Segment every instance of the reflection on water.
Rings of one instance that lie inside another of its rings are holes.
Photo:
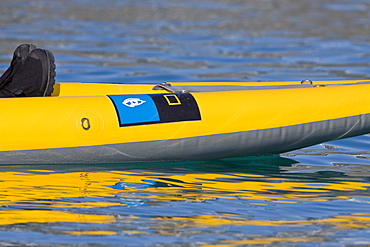
[[[129,238],[138,245],[150,242],[161,243],[176,241],[183,242],[200,242],[208,238],[206,246],[217,245],[269,244],[280,243],[329,242],[341,232],[348,231],[368,231],[370,220],[368,180],[362,176],[347,176],[338,172],[322,174],[314,172],[300,173],[290,172],[290,168],[300,164],[295,160],[273,156],[266,156],[193,163],[162,163],[108,165],[90,168],[81,164],[73,167],[65,165],[38,167],[50,169],[35,170],[33,166],[20,166],[0,167],[2,172],[0,198],[2,208],[0,212],[0,235],[5,233],[10,227],[19,225],[24,233],[33,241],[37,241],[35,233],[62,236],[61,244],[67,236],[72,243],[96,241],[101,244],[106,240],[114,244],[117,239]],[[4,235],[3,240],[12,241]]]
[[[276,156],[240,158],[205,162],[110,164],[102,165],[68,165],[0,166],[0,245],[59,246],[220,246],[279,245],[307,246],[318,245],[370,245],[369,179],[370,175],[370,136],[363,136],[326,143]],[[370,78],[369,57],[370,3],[366,1],[332,0],[319,1],[305,0],[191,0],[155,1],[113,0],[99,1],[77,0],[51,1],[2,0],[0,11],[0,71],[7,68],[13,50],[18,44],[30,42],[53,51],[57,62],[57,81],[104,81],[127,82],[200,81],[240,81],[345,79]]]

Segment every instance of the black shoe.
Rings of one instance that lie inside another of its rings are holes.
[[[42,49],[33,49],[28,55],[24,61],[23,65],[19,69],[14,75],[11,82],[6,85],[0,92],[0,97],[16,97],[39,96],[50,96],[53,90],[53,86],[55,83],[55,62],[53,54],[50,51]]]
[[[36,49],[36,46],[32,44],[23,44],[18,46],[14,52],[12,61],[11,62],[10,66],[3,74],[0,78],[0,89],[4,88],[7,84],[11,82],[14,75],[20,69],[29,53],[33,50]]]

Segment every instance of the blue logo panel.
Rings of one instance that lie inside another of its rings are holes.
[[[112,101],[116,109],[119,118],[120,126],[141,124],[158,122],[160,119],[156,105],[153,100],[149,95],[111,95],[107,97],[109,97]]]
[[[167,93],[165,94],[150,94],[142,95],[144,94],[126,95],[108,95],[112,102],[116,110],[120,126],[123,127],[138,125],[142,125],[177,122],[190,121],[201,121],[201,116],[199,108],[195,99],[190,93]]]

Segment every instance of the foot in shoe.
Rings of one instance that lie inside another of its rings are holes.
[[[53,90],[53,86],[55,83],[55,62],[53,54],[50,51],[42,49],[33,49],[28,55],[24,61],[23,65],[19,69],[14,75],[12,81],[4,87],[2,91],[8,92],[11,96],[15,97],[36,96],[50,96]]]
[[[12,61],[11,62],[10,66],[3,74],[0,78],[0,89],[1,89],[7,84],[11,82],[13,77],[16,72],[20,69],[28,55],[32,50],[36,49],[36,46],[32,44],[22,44],[17,47],[14,52]]]

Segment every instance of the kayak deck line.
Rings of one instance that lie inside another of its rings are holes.
[[[337,81],[313,81],[313,84],[302,83],[302,81],[263,82],[164,82],[169,85],[176,91],[192,91],[196,92],[246,90],[282,89],[287,88],[298,88],[313,87],[323,85],[327,86],[361,84],[366,84],[370,83],[370,80],[339,80]],[[81,82],[62,82],[60,83],[56,83],[54,87],[53,97],[60,96],[90,96],[114,94],[141,93],[152,93],[154,87],[164,83],[103,83]]]

